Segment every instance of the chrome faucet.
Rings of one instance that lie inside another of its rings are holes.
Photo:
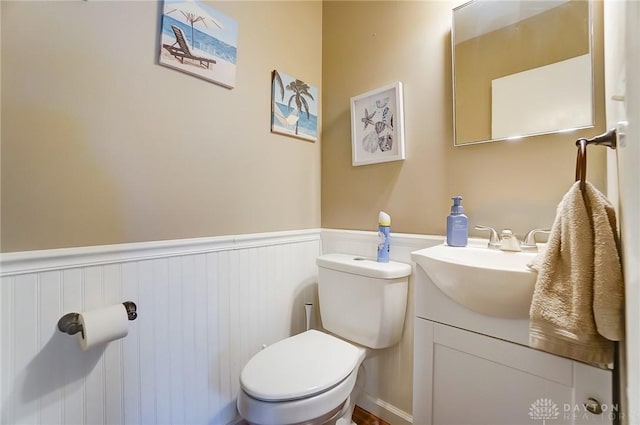
[[[510,229],[505,229],[501,232],[500,237],[501,242],[499,249],[505,251],[515,251],[513,252],[521,251],[520,242]]]
[[[488,248],[493,249],[499,249],[505,251],[512,251],[516,252],[521,251],[526,251],[533,252],[537,251],[536,238],[534,237],[538,234],[550,234],[550,229],[535,229],[528,232],[525,236],[524,240],[520,242],[510,229],[504,229],[500,234],[492,227],[477,225],[474,229],[484,231],[489,231],[489,237]]]
[[[535,235],[538,234],[550,234],[550,229],[535,229],[528,232],[523,240],[521,244],[521,249],[528,251],[537,251],[537,247]]]
[[[504,229],[499,235],[494,228],[486,226],[475,226],[475,230],[485,230],[490,232],[489,237],[488,248],[493,249],[499,249],[505,251],[521,251],[520,242],[510,229]]]

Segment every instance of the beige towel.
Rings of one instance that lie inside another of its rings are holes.
[[[615,211],[605,196],[587,181],[584,194],[577,181],[560,202],[545,251],[540,253],[531,266],[538,274],[530,311],[530,346],[545,351],[602,367],[607,367],[614,362],[614,342],[622,339],[624,332],[624,289],[617,237]]]

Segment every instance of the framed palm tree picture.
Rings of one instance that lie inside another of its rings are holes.
[[[290,76],[275,69],[272,75],[271,132],[299,138],[315,142],[318,134],[317,122],[318,118],[318,92],[317,88],[299,79]]]
[[[351,98],[351,128],[352,150],[352,165],[356,166],[390,161],[405,160],[405,155],[402,85],[400,81]]]

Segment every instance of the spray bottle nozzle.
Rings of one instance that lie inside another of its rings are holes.
[[[390,226],[391,222],[391,220],[390,215],[382,211],[379,214],[379,219],[378,224],[384,226]]]

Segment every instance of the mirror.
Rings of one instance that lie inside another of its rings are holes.
[[[530,136],[566,131],[594,126],[591,2],[579,0],[498,1],[492,0],[475,0],[453,9],[452,41],[454,126],[454,146],[514,139]]]

